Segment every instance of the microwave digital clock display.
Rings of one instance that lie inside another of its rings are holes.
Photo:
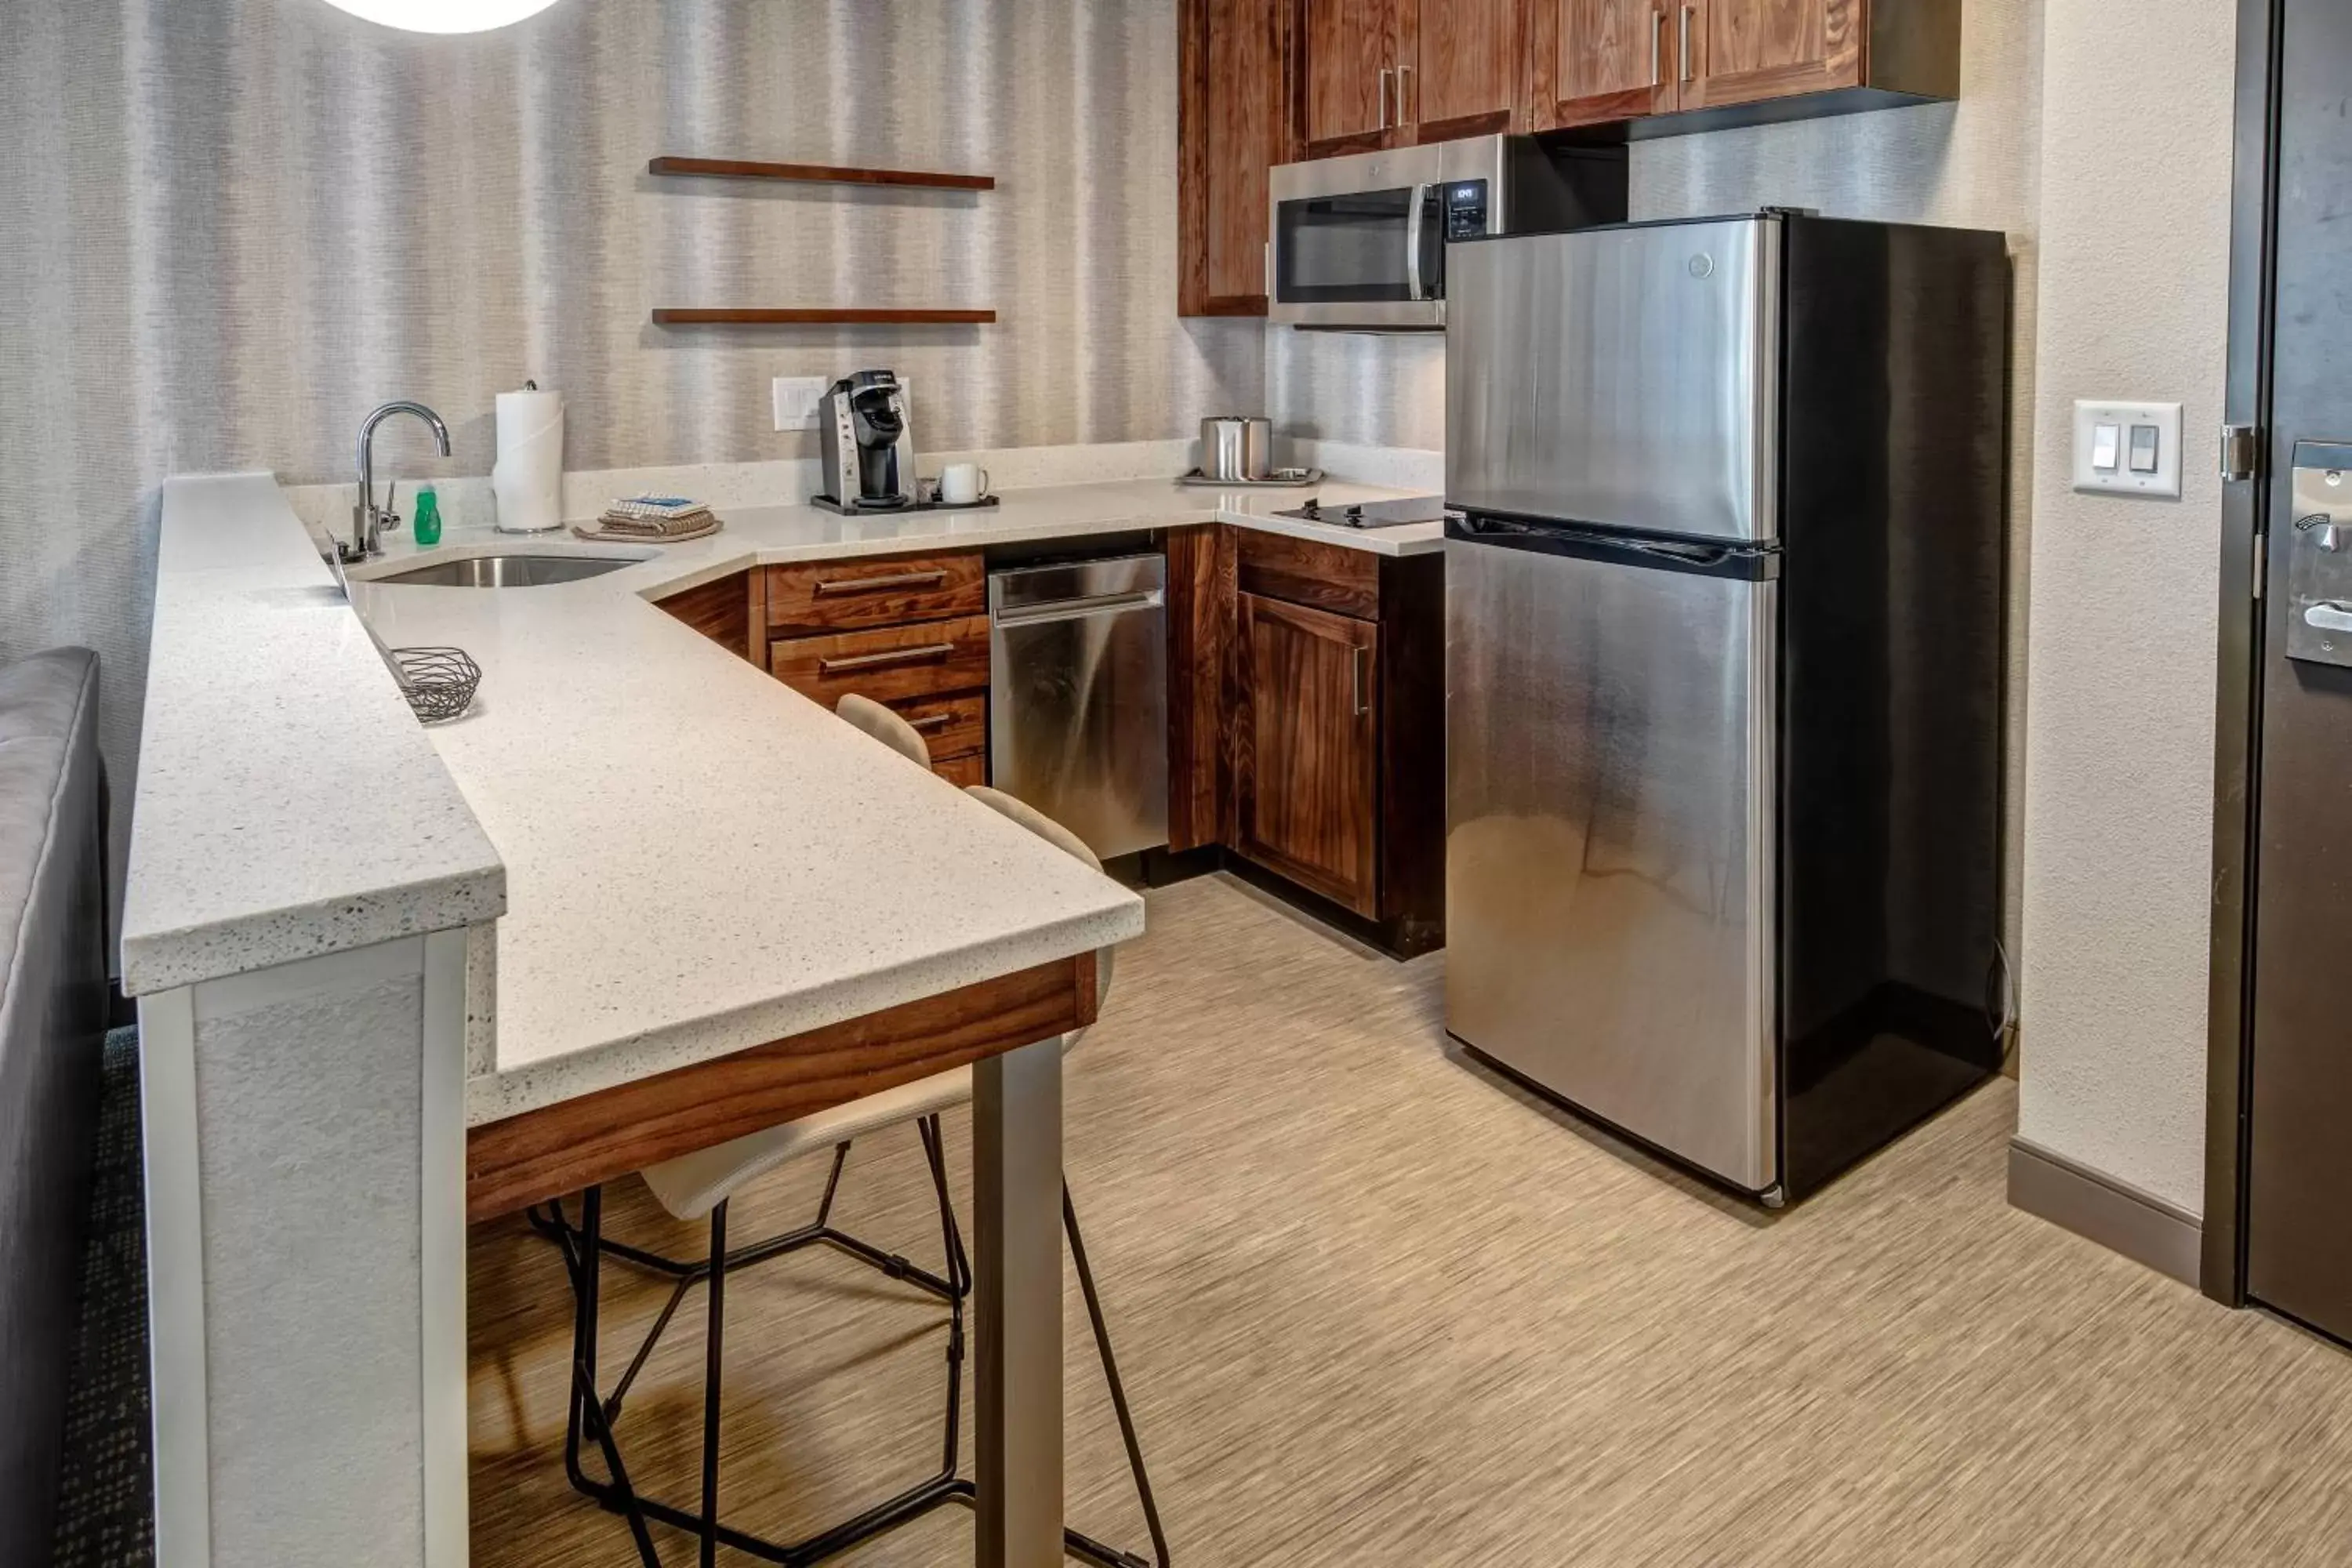
[[[1453,183],[1444,186],[1444,236],[1449,240],[1483,237],[1489,232],[1488,183],[1483,180]]]

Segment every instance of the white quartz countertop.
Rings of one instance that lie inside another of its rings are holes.
[[[851,519],[803,505],[724,509],[725,531],[685,544],[614,546],[455,531],[429,552],[395,534],[384,560],[355,573],[347,606],[302,525],[267,475],[173,480],[165,494],[164,546],[123,953],[133,992],[152,990],[413,931],[496,921],[494,942],[476,938],[468,1041],[468,1121],[481,1123],[1138,935],[1142,901],[891,752],[647,602],[758,563],[1101,534],[1221,521],[1396,555],[1441,548],[1440,524],[1364,531],[1270,517],[1316,493],[1331,507],[1407,492],[1329,481],[1311,491],[1198,489],[1154,479],[1007,490],[996,508]],[[372,584],[365,579],[431,560],[521,547],[535,552],[625,555],[628,568],[574,583],[497,591]],[[410,719],[358,616],[390,646],[457,645],[484,667],[481,694],[465,718],[425,730]]]
[[[506,907],[506,877],[499,856],[269,474],[170,480],[163,496],[152,639],[121,938],[123,989],[133,996],[404,935],[495,920]]]

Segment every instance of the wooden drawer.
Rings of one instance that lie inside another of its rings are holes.
[[[889,705],[922,735],[935,763],[986,751],[986,697],[981,692],[949,697],[916,699],[894,702]]]
[[[974,752],[957,757],[934,760],[932,770],[935,774],[960,787],[969,787],[986,784],[986,761],[984,753]]]
[[[985,614],[951,620],[774,641],[769,650],[772,674],[829,709],[844,695],[854,692],[887,703],[958,692],[984,692],[989,679],[989,622]]]
[[[981,614],[986,611],[986,574],[982,554],[975,552],[942,555],[865,558],[768,567],[767,612],[771,632],[785,634],[863,628]]]
[[[1369,552],[1234,525],[1239,591],[1364,620],[1378,620],[1380,614],[1380,556]]]

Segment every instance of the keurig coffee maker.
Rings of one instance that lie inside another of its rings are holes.
[[[819,421],[824,492],[813,498],[816,504],[844,513],[908,509],[918,503],[914,450],[902,389],[893,370],[876,369],[857,371],[832,384],[820,405]]]

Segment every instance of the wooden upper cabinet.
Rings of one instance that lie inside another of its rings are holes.
[[[1298,139],[1307,157],[1374,150],[1385,144],[1389,129],[1397,122],[1394,20],[1391,0],[1300,0],[1297,26],[1300,47]]]
[[[1668,27],[1667,0],[1533,0],[1531,51],[1538,125],[1566,127],[1671,112],[1676,107],[1675,37]]]
[[[1529,0],[1530,131],[1668,117],[1628,128],[1633,135],[1662,135],[1791,117],[1785,100],[1812,99],[1810,113],[1840,113],[1958,97],[1961,0]]]
[[[1261,315],[1265,314],[1269,167],[1291,156],[1289,89],[1289,0],[1180,0],[1180,315]]]
[[[1240,853],[1367,918],[1378,913],[1379,627],[1376,624],[1243,592],[1237,595],[1234,658],[1236,843]]]
[[[1861,10],[1866,0],[1702,0],[1681,7],[1674,17],[1678,47],[1686,36],[1689,53],[1679,72],[1680,108],[1691,110],[1788,97],[1860,85],[1862,59]]]
[[[1407,138],[1423,143],[1514,130],[1518,121],[1523,82],[1528,0],[1400,0],[1397,20],[1399,69],[1395,119]]]

